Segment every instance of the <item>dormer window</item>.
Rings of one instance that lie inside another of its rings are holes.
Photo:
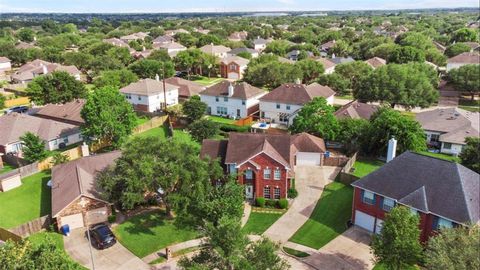
[[[228,97],[224,97],[224,102],[228,102]]]
[[[218,102],[219,102],[219,97],[215,97],[215,101]]]

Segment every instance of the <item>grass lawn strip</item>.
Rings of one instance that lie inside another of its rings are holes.
[[[459,163],[460,162],[460,158],[455,156],[441,153],[434,153],[426,151],[421,151],[423,152],[417,152],[420,154],[436,158],[441,159],[448,161]]]
[[[3,164],[3,168],[0,169],[0,174],[5,173],[9,171],[11,171],[15,169],[16,168],[8,164],[4,163]]]
[[[293,235],[290,241],[296,243],[316,249],[319,249],[339,235],[347,229],[346,224],[351,217],[353,188],[338,182],[334,182],[329,184],[325,187],[320,199],[317,203],[315,208],[307,222]]]
[[[273,212],[260,212],[252,211],[246,224],[242,229],[243,232],[247,234],[261,235],[274,223],[283,215],[283,213]]]
[[[120,242],[133,253],[140,258],[142,258],[152,253],[174,244],[194,239],[199,237],[198,233],[194,231],[178,228],[174,225],[174,221],[165,219],[163,211],[154,211],[148,213],[140,214],[131,218],[114,228],[114,232]]]
[[[43,171],[22,179],[22,185],[9,191],[0,193],[0,227],[8,229],[13,228],[27,222],[51,213],[51,190],[46,184],[51,179],[50,170],[46,171]]]
[[[235,120],[227,118],[216,116],[207,116],[207,119],[211,120],[211,121],[223,124],[234,124],[235,122]]]
[[[355,168],[354,172],[352,174],[358,177],[363,177],[376,170],[385,164],[384,163],[384,162],[374,159],[358,159],[355,163],[353,167],[354,168]]]
[[[302,258],[310,256],[308,253],[301,251],[296,250],[291,248],[285,247],[283,247],[283,250],[287,253],[293,256],[297,257]]]

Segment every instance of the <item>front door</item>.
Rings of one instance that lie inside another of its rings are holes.
[[[237,109],[237,117],[240,117],[240,109]]]
[[[247,199],[253,199],[253,186],[251,185],[246,185],[245,188],[245,194]]]

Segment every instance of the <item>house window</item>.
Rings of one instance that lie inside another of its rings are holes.
[[[450,143],[443,143],[443,148],[446,149],[451,149],[452,148],[452,144]]]
[[[253,173],[251,169],[247,169],[245,172],[245,179],[249,180],[253,179]]]
[[[281,172],[280,169],[275,169],[274,172],[274,179],[276,180],[280,180],[281,176]]]
[[[218,102],[219,102],[219,97],[215,97],[215,101]]]
[[[288,122],[289,116],[289,114],[284,113],[280,113],[279,116],[279,121],[282,122]]]
[[[450,221],[442,218],[438,218],[438,222],[437,229],[448,228],[453,228],[453,223]]]
[[[264,169],[264,179],[270,179],[271,177],[271,169],[267,168],[268,169]]]
[[[64,137],[66,138],[63,138],[63,142],[66,144],[68,144],[69,140],[68,141],[68,137]]]
[[[271,198],[270,191],[270,187],[264,187],[263,191],[264,193],[264,198],[270,199]]]
[[[290,110],[290,105],[286,105],[286,110]]]
[[[131,99],[131,95],[129,94],[125,94],[126,99]]]
[[[234,175],[235,174],[237,173],[236,166],[235,164],[229,164],[229,170],[230,174]]]
[[[232,64],[230,66],[230,70],[236,71],[236,65]]]
[[[280,109],[280,104],[276,104],[276,108],[279,109]]]
[[[228,102],[228,97],[224,97],[224,102]]]
[[[375,203],[375,197],[374,193],[367,191],[363,191],[362,201],[367,204],[374,205]]]
[[[138,96],[138,100],[141,100],[141,96]]]
[[[280,199],[280,188],[276,187],[274,190],[274,199]]]
[[[383,198],[383,204],[382,209],[385,211],[389,212],[393,208],[395,204],[394,200],[387,198]]]
[[[227,115],[228,113],[227,108],[225,107],[217,107],[217,114],[220,115]]]
[[[246,103],[246,101],[244,100],[242,100],[242,105],[245,105]]]
[[[438,134],[431,134],[430,137],[430,141],[433,142],[438,142],[439,140],[440,135]]]

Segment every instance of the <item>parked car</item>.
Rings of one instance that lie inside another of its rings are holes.
[[[100,224],[93,225],[89,228],[90,236],[92,245],[99,249],[104,249],[108,248],[112,246],[116,243],[116,239],[114,235],[110,229],[107,224],[102,223],[98,223]]]
[[[9,114],[14,112],[19,113],[25,113],[30,109],[26,106],[14,106],[16,107],[7,108],[9,109],[5,110],[5,114]]]

